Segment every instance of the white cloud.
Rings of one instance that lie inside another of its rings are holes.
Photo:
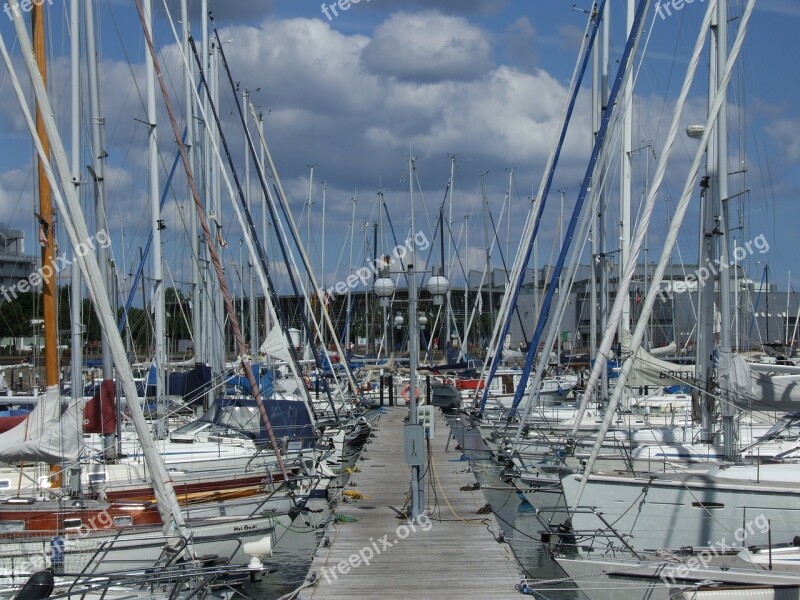
[[[786,118],[776,120],[766,127],[767,132],[781,147],[779,153],[783,160],[787,162],[795,162],[800,159],[800,119],[794,119]]]
[[[489,37],[484,31],[472,25],[465,18],[446,16],[433,12],[417,13],[397,13],[391,16],[376,29],[372,39],[362,52],[362,61],[369,72],[402,80],[422,82],[440,82],[450,80],[470,80],[479,79],[488,72],[492,65],[492,49]]]

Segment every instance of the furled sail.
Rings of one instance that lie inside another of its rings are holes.
[[[720,359],[719,372],[720,387],[727,392],[729,400],[741,408],[748,409],[768,409],[784,411],[797,411],[800,407],[800,368],[780,365],[768,365],[748,362],[746,358],[739,354],[723,354]]]
[[[643,386],[667,386],[686,382],[694,379],[694,365],[683,365],[670,362],[657,358],[643,348],[639,346],[631,372],[628,378],[627,385],[632,387]],[[621,336],[622,355],[626,357],[630,350],[631,334],[626,329]]]
[[[0,434],[0,462],[10,463],[20,461],[41,461],[50,464],[71,464],[77,461],[80,453],[80,442],[82,407],[72,403],[65,412],[61,414],[59,386],[50,386],[39,399],[35,407],[25,420],[6,432]]]

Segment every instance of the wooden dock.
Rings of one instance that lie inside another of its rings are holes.
[[[449,439],[450,429],[437,408],[434,437],[431,441],[431,461],[426,473],[425,503],[430,520],[412,525],[398,515],[408,499],[410,487],[410,468],[404,463],[403,440],[404,419],[409,413],[407,406],[386,409],[377,422],[375,436],[362,455],[345,491],[361,493],[362,499],[340,503],[335,511],[343,519],[330,524],[311,564],[309,575],[317,584],[303,590],[298,597],[303,600],[398,598],[403,600],[418,599],[516,599],[521,596],[515,589],[521,578],[513,551],[507,543],[497,541],[500,529],[493,515],[477,513],[487,502],[481,490],[462,491],[463,486],[477,487],[468,461],[462,461],[457,439]]]

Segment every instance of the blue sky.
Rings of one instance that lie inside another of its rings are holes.
[[[253,100],[264,112],[269,144],[303,232],[311,230],[310,253],[327,286],[345,277],[350,253],[351,212],[356,198],[354,264],[360,264],[373,253],[363,233],[379,220],[385,236],[383,251],[394,245],[376,203],[377,191],[383,190],[398,238],[404,238],[411,217],[405,165],[409,152],[415,157],[418,177],[417,226],[431,234],[449,175],[450,154],[458,157],[452,231],[469,266],[479,269],[485,259],[484,207],[478,184],[483,173],[488,206],[499,229],[503,251],[511,254],[553,141],[587,16],[588,0],[362,0],[329,20],[317,0],[211,0],[211,6],[236,81],[254,91]],[[731,89],[731,164],[745,166],[748,174],[731,177],[731,194],[750,189],[736,201],[732,223],[742,241],[763,233],[771,243],[768,255],[748,258],[751,275],[758,280],[764,261],[769,261],[774,280],[800,280],[800,265],[794,265],[800,152],[800,73],[793,62],[800,53],[800,3],[796,0],[760,0]],[[109,222],[113,232],[115,260],[129,272],[149,226],[144,126],[143,41],[132,0],[103,0],[97,7],[109,173]],[[652,30],[636,89],[634,148],[652,144],[658,153],[706,3],[696,0],[666,18],[648,15]],[[0,219],[28,232],[28,250],[34,249],[31,146],[5,79],[0,82],[2,134],[0,149]],[[584,173],[591,140],[588,88],[584,87],[553,190],[565,190],[565,210],[569,212]],[[178,178],[165,210],[168,274],[178,286],[186,277],[189,258],[182,222],[189,212],[182,176]],[[53,0],[50,16],[51,88],[67,136],[66,2]],[[651,258],[655,257],[695,148],[682,135],[659,202],[659,210],[649,242]],[[155,33],[176,105],[181,106],[178,60],[165,12],[159,0]],[[557,245],[559,195],[552,194],[539,245],[540,262],[546,262]],[[698,234],[696,206],[689,214],[675,257],[695,261]],[[242,137],[226,90],[222,113],[239,170],[243,169]],[[685,125],[704,120],[707,68],[703,67],[693,90]],[[612,58],[619,57],[624,40],[624,0],[611,0]],[[240,234],[228,210],[225,215],[226,261],[239,263]],[[634,215],[648,170],[647,151],[641,150],[634,159]],[[325,266],[320,269],[322,230],[322,181],[326,181]],[[163,163],[171,162],[174,150],[162,112]],[[315,168],[310,224],[305,209],[310,164]],[[745,2],[730,0],[731,25],[735,28]],[[0,30],[11,47],[15,38],[10,23],[0,16]],[[193,32],[199,37],[199,0],[191,0]],[[502,208],[511,168],[514,172],[509,208]],[[616,216],[609,217],[609,240],[615,239]],[[168,1],[177,18],[178,2]],[[617,174],[609,183],[616,190]]]

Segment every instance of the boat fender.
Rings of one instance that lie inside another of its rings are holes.
[[[535,591],[527,583],[523,582],[516,585],[516,589],[520,594],[532,596],[535,595]]]
[[[405,400],[408,405],[410,402],[410,384],[407,384],[403,389],[401,395]],[[415,399],[419,399],[420,392],[419,387],[415,387]]]
[[[41,600],[50,596],[54,587],[54,576],[52,570],[46,569],[32,574],[12,600]]]

